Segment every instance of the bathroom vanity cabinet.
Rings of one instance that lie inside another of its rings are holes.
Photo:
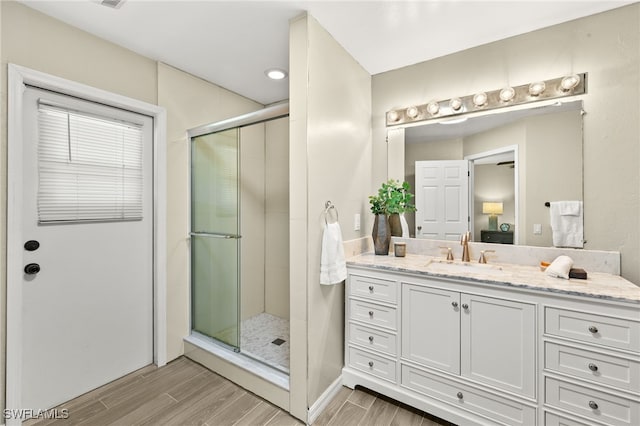
[[[380,270],[372,267],[350,265],[347,283],[344,384],[349,387],[361,385],[457,424],[555,425],[570,424],[640,425],[640,304],[545,292],[428,274]]]

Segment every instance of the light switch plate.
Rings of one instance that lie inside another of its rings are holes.
[[[541,235],[542,233],[542,228],[541,224],[534,224],[533,227],[533,234],[536,235]]]
[[[355,231],[359,231],[361,227],[361,219],[360,214],[355,214],[354,217],[354,229]]]

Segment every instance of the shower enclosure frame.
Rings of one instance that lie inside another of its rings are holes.
[[[195,333],[198,337],[203,338],[212,344],[220,347],[227,351],[235,353],[235,357],[232,356],[226,360],[233,362],[235,358],[239,358],[237,364],[243,368],[247,368],[248,363],[242,362],[241,358],[246,358],[257,363],[261,362],[243,353],[240,340],[241,297],[241,264],[242,260],[240,254],[241,249],[240,204],[240,153],[237,154],[238,168],[238,223],[237,230],[239,237],[219,235],[223,238],[238,238],[237,253],[238,258],[236,286],[237,290],[237,322],[238,344],[237,348],[213,337],[207,336],[194,330],[193,303],[193,261],[192,236],[197,233],[193,233],[193,208],[192,204],[193,198],[192,190],[193,186],[193,150],[192,145],[193,139],[202,136],[234,129],[240,130],[241,128],[270,121],[289,116],[289,104],[287,100],[250,113],[197,127],[187,131],[189,146],[189,169],[190,173],[188,197],[189,215],[189,299],[189,336],[193,337]],[[253,372],[260,375],[257,371]]]

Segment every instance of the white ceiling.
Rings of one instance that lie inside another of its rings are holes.
[[[288,98],[288,81],[270,81],[263,72],[272,66],[288,70],[288,34],[289,20],[307,11],[372,75],[442,56],[483,44],[618,7],[635,1],[582,0],[530,1],[519,0],[485,1],[481,0],[361,1],[192,1],[184,0],[162,1],[128,0],[118,9],[101,6],[97,0],[18,0],[28,6],[145,56],[168,64],[264,104],[271,103]]]

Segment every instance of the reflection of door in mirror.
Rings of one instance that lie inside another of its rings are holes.
[[[456,241],[460,239],[460,235],[469,230],[469,162],[465,160],[449,160],[445,161],[415,161],[415,200],[417,209],[415,216],[416,230],[415,234],[417,238],[423,238]]]
[[[413,188],[417,187],[415,176],[415,161],[468,160],[474,156],[511,146],[517,146],[517,167],[513,169],[496,163],[492,166],[504,172],[514,170],[515,190],[519,198],[512,211],[505,210],[498,223],[509,223],[514,234],[514,239],[517,244],[541,246],[552,246],[549,210],[543,203],[550,201],[583,199],[582,138],[582,101],[574,101],[558,105],[548,105],[521,110],[496,112],[481,116],[470,117],[465,122],[456,124],[441,124],[437,121],[401,129],[389,129],[388,158],[389,164],[388,171],[398,179],[404,178]],[[488,220],[471,202],[471,221],[475,242],[480,240],[479,233]],[[418,230],[413,215],[407,214],[410,229]],[[481,201],[505,201],[490,197]],[[533,231],[542,228],[542,234]]]
[[[519,199],[518,186],[518,145],[512,145],[489,151],[471,155],[465,157],[470,163],[470,227],[473,237],[473,241],[481,241],[482,230],[489,230],[500,231],[496,223],[496,229],[492,229],[489,223],[489,211],[485,211],[485,206],[491,206],[497,203],[501,208],[499,215],[496,219],[501,224],[508,224],[508,229],[513,237],[513,230],[518,229],[518,203]],[[514,241],[517,245],[517,235]]]

